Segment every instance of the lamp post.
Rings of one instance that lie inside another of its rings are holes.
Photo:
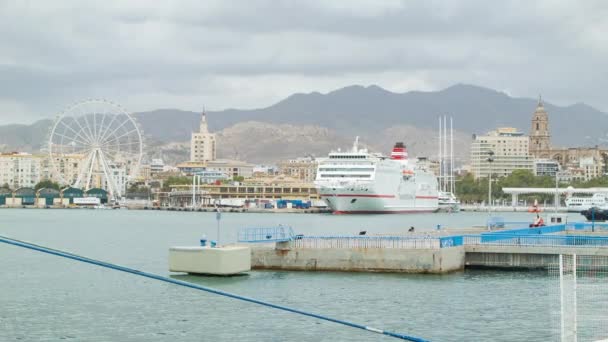
[[[556,214],[557,213],[559,204],[559,195],[558,188],[559,178],[561,175],[559,170],[560,169],[556,170],[555,179],[555,194],[554,198],[555,206],[554,210]]]
[[[492,164],[494,161],[494,152],[490,150],[488,153],[489,157],[487,159],[489,169],[488,180],[488,212],[492,211],[491,210],[492,190]]]

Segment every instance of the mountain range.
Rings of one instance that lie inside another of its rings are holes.
[[[229,109],[207,113],[210,130],[218,133],[218,157],[237,158],[259,163],[307,155],[325,155],[331,148],[348,146],[356,135],[373,150],[388,152],[395,140],[404,141],[413,155],[436,155],[438,116],[443,115],[453,116],[455,133],[455,151],[458,158],[466,161],[472,134],[481,134],[500,126],[514,126],[525,133],[529,131],[531,117],[538,103],[537,99],[512,97],[502,92],[472,85],[458,84],[439,91],[394,93],[377,86],[349,86],[324,94],[316,92],[294,94],[269,107],[249,110]],[[188,159],[187,145],[181,144],[189,140],[191,132],[198,128],[200,113],[171,109],[162,109],[134,114],[145,134],[150,156],[160,155],[171,162]],[[581,146],[602,145],[607,137],[608,115],[590,106],[580,103],[568,106],[558,106],[545,101],[545,108],[549,113],[552,143],[557,146]],[[42,120],[30,125],[14,125],[0,126],[0,146],[4,151],[11,150],[37,151],[44,143],[51,120]]]

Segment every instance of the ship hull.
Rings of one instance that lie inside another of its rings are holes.
[[[438,211],[437,197],[431,196],[418,196],[415,198],[405,199],[401,199],[397,196],[393,195],[348,194],[320,194],[325,201],[330,209],[336,214],[386,214],[429,213]]]

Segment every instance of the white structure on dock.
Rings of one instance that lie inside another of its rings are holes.
[[[251,267],[251,251],[249,247],[242,246],[209,247],[207,246],[185,246],[181,247],[171,247],[169,251],[169,270],[172,272],[183,272],[191,274],[232,275],[244,272],[250,271]]]

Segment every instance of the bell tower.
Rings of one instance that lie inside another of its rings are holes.
[[[547,152],[550,148],[550,137],[548,123],[548,114],[545,109],[541,97],[539,96],[538,104],[532,118],[532,124],[530,134],[530,142],[529,149],[531,154],[538,158],[541,152]]]

